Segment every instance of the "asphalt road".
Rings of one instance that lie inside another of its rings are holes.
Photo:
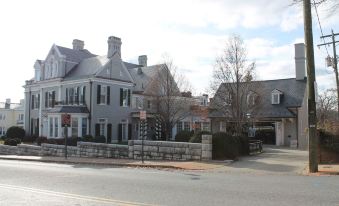
[[[200,172],[146,169],[136,168],[114,168],[98,167],[90,165],[71,165],[40,163],[17,161],[1,160],[0,165],[0,206],[30,205],[35,206],[46,205],[50,206],[73,205],[78,206],[101,205],[197,205],[205,206],[210,205],[313,205],[339,205],[339,176],[325,176],[319,177],[303,176],[295,174],[242,172],[230,169]]]

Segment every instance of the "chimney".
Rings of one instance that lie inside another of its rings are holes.
[[[120,38],[112,36],[111,35],[108,39],[108,48],[107,57],[110,58],[117,52],[120,56],[121,58],[121,45],[122,43]]]
[[[5,105],[5,109],[10,109],[11,99],[7,98],[9,99],[6,99]]]
[[[147,67],[147,55],[142,55],[138,57],[139,66],[140,65],[144,67]]]
[[[73,50],[83,50],[84,48],[84,41],[76,39],[74,39],[72,44],[73,46]]]
[[[296,80],[304,80],[306,76],[306,65],[305,48],[305,44],[303,43],[298,43],[296,44],[295,45],[295,64],[296,76]]]

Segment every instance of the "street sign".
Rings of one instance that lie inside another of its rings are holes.
[[[146,111],[140,111],[140,120],[146,120]]]
[[[62,117],[62,127],[70,127],[71,125],[71,115],[69,114],[62,114],[61,119]]]

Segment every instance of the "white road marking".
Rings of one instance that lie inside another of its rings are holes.
[[[0,188],[14,190],[19,190],[27,192],[42,194],[60,197],[67,198],[82,200],[94,202],[97,202],[111,204],[113,203],[120,206],[154,206],[154,205],[142,203],[134,202],[124,201],[113,199],[103,198],[91,196],[80,195],[68,193],[59,192],[39,189],[26,187],[11,185],[4,184],[0,184]]]

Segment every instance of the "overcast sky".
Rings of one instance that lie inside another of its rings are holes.
[[[294,43],[304,42],[302,8],[297,6],[291,7],[288,0],[209,0],[172,0],[168,1],[152,0],[94,0],[13,0],[0,2],[0,20],[1,24],[0,43],[1,69],[0,92],[0,101],[10,98],[15,102],[24,97],[24,91],[22,87],[27,79],[32,79],[34,72],[33,65],[36,59],[45,59],[48,52],[53,44],[72,48],[72,40],[76,38],[85,41],[85,48],[95,54],[105,55],[107,51],[107,38],[112,35],[122,38],[122,59],[136,64],[139,55],[148,55],[148,65],[160,63],[164,54],[170,55],[178,67],[185,75],[193,85],[195,94],[204,93],[209,86],[215,59],[222,51],[229,35],[238,34],[243,37],[247,46],[249,59],[257,62],[257,78],[261,80],[288,78],[295,77],[294,58]],[[324,59],[327,55],[324,47],[320,49],[315,48],[317,79],[320,89],[334,87],[334,76],[330,68],[326,68]],[[329,34],[332,27],[335,33],[339,33],[339,13],[329,17],[325,14],[328,8],[319,7],[320,19],[325,34]],[[319,38],[320,32],[316,18],[313,18],[314,44],[322,43]],[[328,48],[331,55],[333,48]]]

